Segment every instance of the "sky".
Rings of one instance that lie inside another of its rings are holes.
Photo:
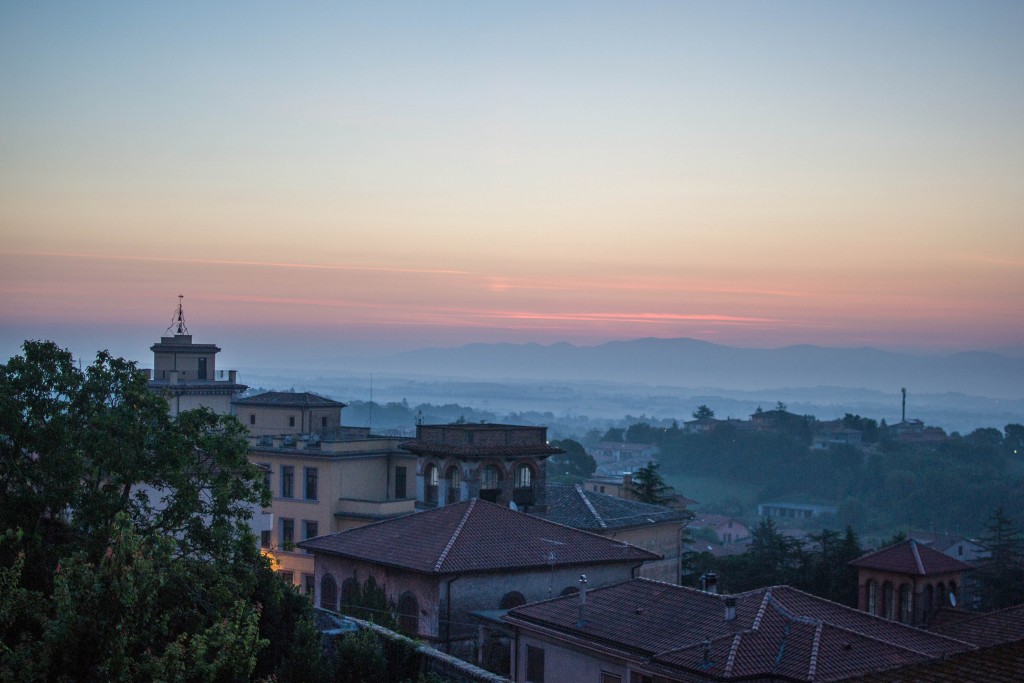
[[[0,9],[0,355],[11,356],[24,338],[49,338],[88,355],[101,346],[141,360],[169,323],[180,293],[195,341],[215,342],[264,363],[286,355],[314,365],[327,359],[478,342],[594,343],[643,337],[691,337],[733,346],[872,346],[934,353],[983,348],[1024,356],[1024,14],[1021,2],[897,2],[295,2],[4,2]]]

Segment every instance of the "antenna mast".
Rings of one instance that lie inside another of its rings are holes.
[[[186,335],[190,334],[184,321],[182,301],[184,295],[178,294],[179,303],[172,319],[171,323],[165,332],[165,335],[169,334],[173,329],[175,335]]]
[[[901,388],[902,396],[902,413],[901,422],[904,423],[906,422],[906,400],[907,392],[906,388]]]

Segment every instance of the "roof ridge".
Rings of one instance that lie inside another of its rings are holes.
[[[575,487],[580,496],[587,507],[594,516],[596,520],[602,529],[607,528],[607,525],[592,503],[586,495],[581,485],[576,483]]]
[[[809,681],[814,681],[816,677],[816,672],[817,662],[820,646],[821,635],[824,627],[824,622],[819,622],[816,626],[813,640],[811,648],[810,659],[808,670],[808,677]]]
[[[822,622],[830,628],[850,634],[856,637],[867,639],[933,659],[963,652],[979,649],[977,645],[939,633],[928,631],[904,624],[882,619],[890,624],[894,624],[915,630],[931,636],[937,637],[955,644],[967,646],[964,650],[953,652],[938,656],[933,655],[905,644],[903,640],[894,640],[881,637],[865,631],[860,631],[843,625],[830,622]]]
[[[917,548],[917,543],[914,538],[909,538],[909,544],[918,570],[921,575],[925,575],[926,573],[924,566]]]
[[[470,515],[474,508],[478,499],[470,499],[469,504],[463,516],[449,541],[439,557],[434,567],[434,572],[440,572],[441,567],[446,559],[448,554],[455,543],[468,520]]]
[[[760,605],[754,620],[751,626],[751,630],[755,631],[759,629],[762,618],[769,603],[772,601],[771,589],[769,586],[765,591]]]
[[[739,646],[744,632],[741,631],[735,635],[732,645],[730,646],[730,650],[723,673],[724,676],[730,676],[732,672],[738,652]]]

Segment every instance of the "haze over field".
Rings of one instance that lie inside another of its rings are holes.
[[[179,292],[195,339],[222,345],[221,367],[564,379],[736,389],[832,385],[885,391],[952,392],[1019,399],[1020,363],[966,350],[1024,357],[1024,89],[1024,6],[1017,2],[911,2],[898,3],[629,3],[275,4],[6,3],[0,9],[0,349],[9,358],[25,338],[51,338],[87,359],[100,347],[149,365],[148,347],[167,326]],[[718,343],[716,360],[674,356],[663,349],[679,337]],[[422,348],[514,343],[494,354],[485,347],[395,356]],[[611,342],[628,342],[635,359],[613,358]],[[898,358],[861,348],[927,354],[927,359]]]

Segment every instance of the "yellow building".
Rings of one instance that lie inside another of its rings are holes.
[[[416,456],[398,448],[401,438],[372,436],[369,429],[341,427],[326,435],[251,436],[250,461],[263,469],[272,498],[271,508],[265,512],[266,525],[261,534],[261,546],[274,560],[276,569],[304,592],[312,594],[313,556],[295,547],[296,542],[365,525],[372,522],[412,513],[415,507]]]

